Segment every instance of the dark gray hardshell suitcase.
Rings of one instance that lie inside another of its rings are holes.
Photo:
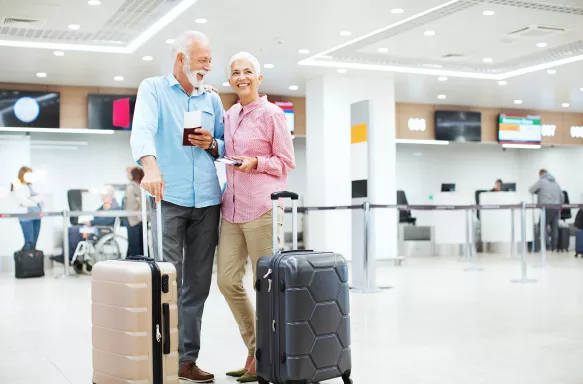
[[[347,263],[341,255],[330,252],[297,251],[279,252],[277,246],[277,224],[274,222],[274,255],[260,258],[257,265],[256,298],[257,298],[256,349],[258,383],[295,384],[312,383],[342,377],[345,383],[352,383],[351,378],[350,315],[348,273]],[[294,224],[294,250],[297,246],[297,194],[283,192],[271,195],[275,206],[279,197],[292,197]]]

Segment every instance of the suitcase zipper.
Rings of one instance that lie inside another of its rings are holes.
[[[163,359],[162,348],[160,326],[162,322],[161,285],[161,273],[158,265],[154,262],[148,262],[152,275],[152,342],[153,352],[152,350],[153,358],[153,384],[163,384],[163,366],[162,357]]]
[[[275,312],[272,308],[272,320],[273,350],[270,358],[273,360],[273,356],[280,356],[280,340],[279,336],[277,320],[279,317],[279,294],[278,290],[275,290],[271,293],[272,297],[272,305],[276,310]],[[274,258],[273,265],[273,279],[278,282],[279,268],[280,262],[284,255],[282,253],[278,253]],[[272,361],[274,373],[274,382],[280,382],[281,378],[280,374],[280,370],[279,359]]]

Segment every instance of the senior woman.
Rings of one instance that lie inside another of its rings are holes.
[[[229,166],[227,170],[227,186],[223,197],[222,216],[218,254],[218,285],[228,304],[237,323],[248,353],[244,369],[228,372],[227,375],[237,377],[240,382],[257,381],[254,355],[256,346],[255,329],[255,312],[243,285],[246,259],[249,255],[253,271],[253,281],[255,281],[256,263],[259,258],[272,253],[272,217],[271,193],[286,189],[288,172],[296,167],[291,135],[284,112],[258,93],[258,88],[262,81],[259,62],[249,53],[241,52],[232,57],[229,64],[229,84],[240,99],[225,115],[225,157],[239,161],[241,166]],[[281,206],[276,213],[281,227],[283,218],[283,210]]]

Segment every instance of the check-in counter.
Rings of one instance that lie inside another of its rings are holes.
[[[487,252],[509,252],[511,241],[512,217],[511,211],[507,209],[492,209],[488,210],[480,210],[481,241],[487,246],[483,249]],[[523,201],[527,203],[531,202],[532,198],[528,193],[516,192],[485,192],[480,194],[480,205],[485,205],[494,206],[512,204],[519,204]],[[533,241],[533,224],[536,216],[538,218],[539,213],[531,210],[526,210],[526,241]],[[513,210],[514,218],[514,223],[515,243],[520,243],[521,239],[521,214],[520,209]]]

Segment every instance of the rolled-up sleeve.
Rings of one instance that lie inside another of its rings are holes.
[[[213,102],[213,106],[215,115],[214,138],[216,139],[218,148],[218,158],[224,157],[225,152],[224,133],[224,126],[225,114],[224,107],[221,100],[219,96],[213,93],[212,92]]]
[[[139,87],[136,102],[132,127],[130,143],[134,160],[141,165],[140,159],[146,156],[156,156],[155,136],[158,130],[159,112],[159,107],[154,85],[148,80],[144,80]]]
[[[281,177],[286,174],[291,170],[295,169],[295,157],[292,138],[285,115],[282,110],[281,113],[274,113],[270,118],[270,122],[273,126],[272,149],[272,155],[268,157],[262,156],[257,157],[258,161],[256,172],[265,173],[278,177]]]

